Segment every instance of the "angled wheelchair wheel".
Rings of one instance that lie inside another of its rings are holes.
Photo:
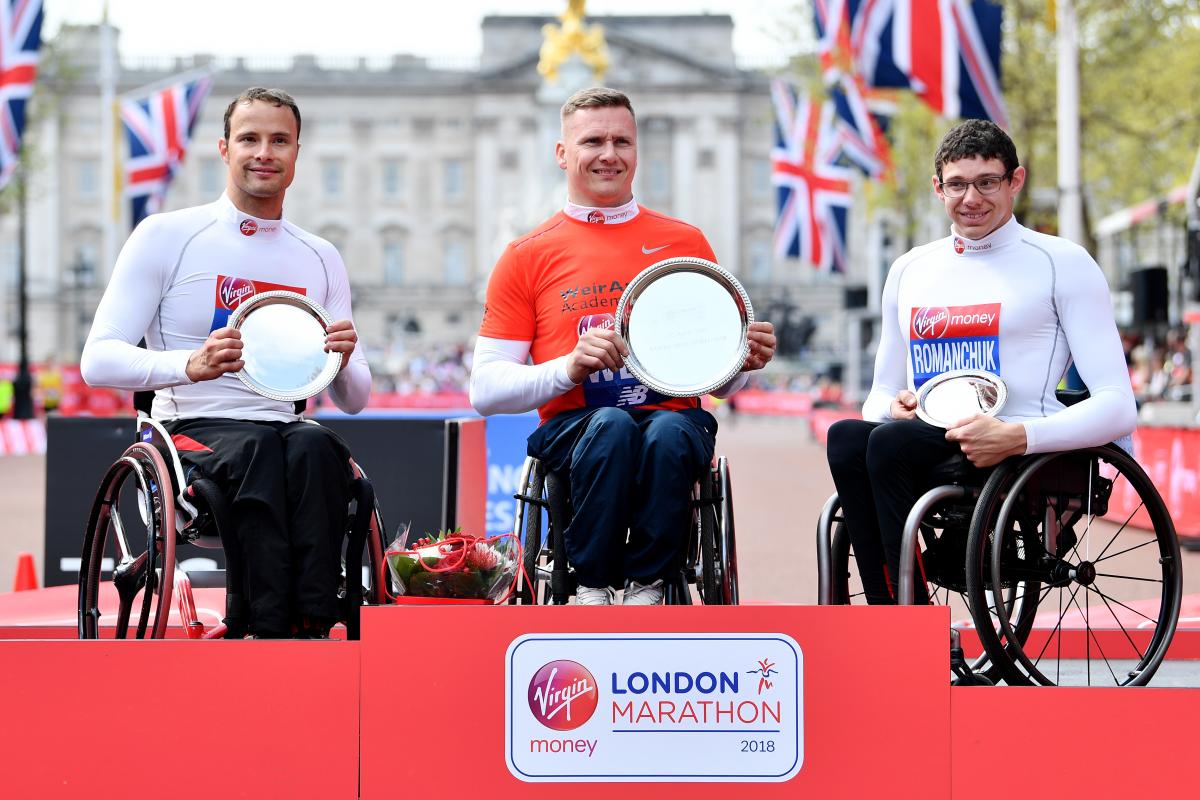
[[[548,577],[548,554],[543,552],[542,529],[542,508],[545,474],[538,464],[527,460],[517,501],[517,514],[515,522],[515,532],[521,537],[523,574],[518,577],[518,590],[514,594],[511,602],[527,605],[548,601],[549,584]],[[545,591],[546,597],[539,598],[539,590]]]
[[[980,636],[1010,685],[1138,686],[1148,683],[1164,658],[1178,621],[1182,587],[1178,540],[1166,506],[1148,476],[1124,450],[1108,445],[1075,451],[1034,456],[999,478],[981,500],[972,523],[972,552],[978,552],[980,570],[973,570],[974,596],[993,587],[1026,583],[1025,599],[1034,611],[995,607],[996,636]],[[1022,625],[1036,611],[1036,629],[1022,637]]]
[[[960,512],[955,508],[943,505],[934,510],[928,519],[932,524],[923,524],[920,532],[922,568],[920,574],[926,579],[926,588],[932,604],[945,605],[964,613],[969,605],[961,579],[960,540],[965,540],[965,533],[957,527],[947,530],[941,526],[953,521]],[[842,515],[840,504],[834,504],[829,521],[833,528],[831,539],[831,600],[834,605],[866,605],[867,601],[858,571],[851,540]],[[968,679],[982,684],[993,683],[999,678],[999,672],[988,655],[985,651],[964,665]],[[962,676],[951,676],[957,682],[963,682]]]
[[[154,446],[141,442],[131,445],[105,473],[92,506],[84,540],[80,571],[78,603],[78,636],[84,639],[111,638],[164,638],[167,629],[174,578],[176,538],[176,514],[171,477],[163,457]],[[112,625],[101,624],[105,616],[114,620]],[[104,572],[112,573],[109,581],[104,580]]]
[[[833,517],[834,526],[831,543],[832,589],[832,603],[836,605],[866,604],[866,599],[853,557],[852,546],[849,535],[839,512]]]
[[[696,526],[698,534],[700,562],[696,582],[702,604],[709,605],[737,605],[739,601],[735,527],[732,500],[732,489],[727,459],[722,457],[700,482],[700,497],[697,506]]]

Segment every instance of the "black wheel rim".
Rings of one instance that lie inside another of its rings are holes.
[[[997,583],[1004,577],[1006,548],[1011,549],[1008,538],[1020,536],[1044,576],[1038,605],[1049,608],[1054,622],[1044,642],[1012,647],[1012,683],[1136,686],[1148,683],[1164,658],[1177,624],[1182,590],[1177,536],[1165,505],[1147,475],[1127,453],[1111,445],[1067,453],[1048,454],[1032,460],[1015,481],[999,512],[989,562],[992,582]],[[1050,508],[1040,526],[1029,532],[1009,523],[1036,497]],[[1126,516],[1104,515],[1114,492],[1135,492],[1134,511]],[[1084,641],[1083,674],[1062,655],[1063,640],[1069,636]],[[1084,488],[1078,507],[1074,509],[1066,484]],[[1149,533],[1131,524],[1141,511],[1152,527]],[[1104,636],[1099,631],[1115,623],[1118,635]],[[1013,627],[1003,614],[999,620],[1007,635]],[[1148,642],[1141,644],[1145,628],[1152,628]],[[1071,626],[1082,619],[1082,630]]]

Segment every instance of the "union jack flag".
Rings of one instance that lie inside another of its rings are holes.
[[[776,115],[775,129],[776,145],[772,152],[773,182],[777,187],[779,210],[775,234],[775,252],[780,257],[799,258],[824,271],[843,272],[846,264],[846,231],[848,212],[851,202],[851,170],[836,163],[841,151],[841,141],[834,123],[835,110],[832,103],[812,101],[783,80],[775,80],[771,86]]]
[[[947,118],[987,118],[1007,128],[1007,115],[1000,85],[1001,6],[993,0],[845,0],[853,61],[869,86],[911,88],[935,111]]]
[[[26,104],[33,91],[36,75],[41,39],[43,16],[42,0],[0,0],[0,190],[6,185],[18,163],[22,137],[26,120]]]
[[[212,77],[206,75],[182,80],[148,94],[127,96],[120,102],[120,115],[129,152],[123,166],[124,194],[130,201],[131,225],[136,226],[143,218],[161,209],[171,180],[183,161],[202,105],[212,86]]]
[[[859,168],[867,175],[875,178],[888,179],[891,173],[891,163],[890,146],[886,136],[887,117],[877,114],[868,98],[871,92],[857,73],[842,73],[828,89],[836,114],[835,125],[840,139],[842,152],[846,159]]]
[[[818,53],[824,79],[827,84],[836,80],[840,74],[857,71],[854,64],[849,11],[846,0],[813,0],[815,20],[818,39]]]
[[[880,91],[869,88],[859,72],[853,58],[848,0],[814,0],[814,13],[819,42],[819,55],[824,81],[836,111],[838,130],[846,159],[871,177],[886,178],[890,175],[890,146],[885,136],[890,114],[894,109],[883,110],[874,95]]]

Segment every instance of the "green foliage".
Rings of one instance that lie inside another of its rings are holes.
[[[1081,157],[1087,223],[1115,209],[1162,194],[1187,181],[1200,141],[1200,0],[1074,0],[1079,28]],[[1057,187],[1056,40],[1046,0],[1004,0],[1002,83],[1010,120],[1010,131],[1028,175],[1027,190],[1021,194],[1016,211],[1026,224],[1053,230],[1058,212],[1052,200]],[[911,227],[929,197],[933,152],[951,122],[936,118],[908,93],[903,93],[899,112],[891,127],[896,178],[894,186],[872,186],[869,201],[901,210]],[[806,59],[797,75],[803,82],[820,70],[814,59]]]

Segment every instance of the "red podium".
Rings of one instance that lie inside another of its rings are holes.
[[[949,687],[947,664],[948,609],[767,606],[636,608],[409,606],[365,608],[361,642],[0,640],[0,684],[8,693],[0,726],[0,795],[6,797],[85,798],[167,793],[173,798],[365,798],[428,797],[613,798],[846,797],[981,798],[1185,796],[1189,787],[1190,727],[1200,715],[1200,689],[1017,688]],[[657,766],[676,776],[646,777]]]

